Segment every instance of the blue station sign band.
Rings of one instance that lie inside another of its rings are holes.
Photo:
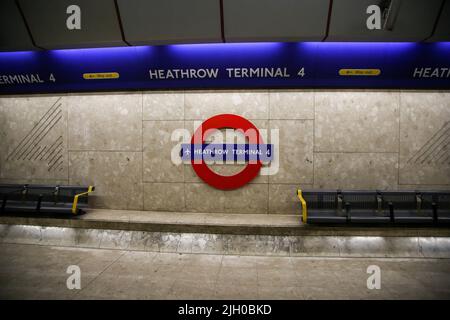
[[[183,89],[320,88],[385,88],[450,89],[450,42],[422,43],[403,42],[384,43],[305,42],[301,43],[233,43],[151,46],[9,52],[0,52],[0,94],[27,93],[103,91],[126,90]]]

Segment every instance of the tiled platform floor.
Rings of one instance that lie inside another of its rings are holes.
[[[278,257],[165,253],[30,245],[0,244],[0,299],[205,299],[432,299],[450,299],[450,259],[398,259]],[[67,290],[66,285],[67,276],[66,271],[69,265],[78,265],[81,270],[81,290]],[[368,276],[366,272],[368,265],[378,265],[381,269],[381,290],[368,290],[366,286]]]

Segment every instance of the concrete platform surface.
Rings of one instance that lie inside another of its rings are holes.
[[[83,215],[72,217],[57,216],[53,217],[33,216],[0,216],[0,224],[46,226],[97,229],[123,230],[157,232],[190,233],[230,234],[251,235],[272,235],[343,236],[399,236],[450,237],[450,228],[445,228],[386,226],[371,226],[367,227],[357,226],[322,226],[301,224],[300,215],[254,214],[234,214],[171,212],[141,211],[98,209],[89,209],[87,213]]]
[[[265,257],[233,255],[188,254],[81,248],[16,244],[0,244],[0,299],[450,299],[450,259],[349,258]],[[80,268],[81,289],[68,290],[66,283],[69,275],[66,270],[72,265]],[[380,270],[380,289],[367,289],[368,266],[378,266]]]

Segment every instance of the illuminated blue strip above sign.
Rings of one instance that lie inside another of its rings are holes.
[[[23,52],[0,52],[0,93],[80,92],[88,91],[166,89],[287,88],[435,88],[450,89],[450,43],[346,43],[318,42],[313,43],[230,43],[82,49]]]

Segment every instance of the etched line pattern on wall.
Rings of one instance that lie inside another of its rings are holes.
[[[450,165],[450,121],[448,121],[409,159],[407,163],[411,164],[432,165]]]
[[[44,142],[46,138],[60,121],[63,116],[61,97],[55,101],[55,102],[45,113],[34,126],[22,139],[7,157],[7,161],[40,161],[47,162],[48,167],[48,171],[59,171],[63,170],[63,138],[60,134],[55,140],[48,142]]]

